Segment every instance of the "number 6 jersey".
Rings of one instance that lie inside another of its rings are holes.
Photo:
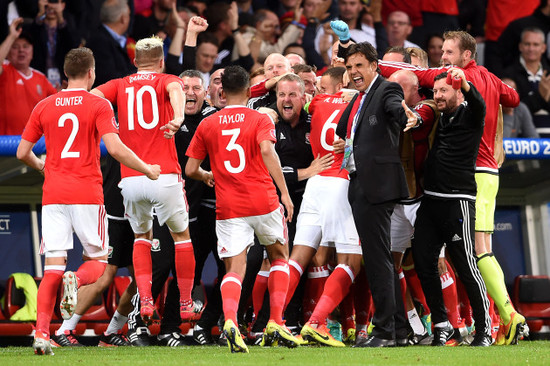
[[[227,106],[220,111],[204,119],[199,125],[187,151],[186,155],[202,161],[208,154],[210,160],[215,182],[216,202],[216,211],[218,220],[267,214],[279,207],[279,202],[275,187],[270,175],[263,161],[259,144],[266,140],[275,142],[275,127],[271,119],[266,115],[246,107],[234,105]]]
[[[34,143],[44,134],[46,144],[47,156],[45,168],[45,179],[43,189],[43,205],[52,204],[103,204],[102,177],[100,167],[100,137],[108,133],[118,133],[113,111],[111,104],[107,101],[82,89],[66,89],[39,102],[32,112],[21,138]]]
[[[161,174],[182,173],[178,162],[174,139],[168,139],[164,137],[164,132],[159,129],[173,119],[174,114],[166,87],[173,82],[177,82],[183,86],[183,82],[177,76],[159,73],[142,71],[122,78],[112,80],[96,88],[104,94],[106,99],[117,105],[120,134],[121,140],[143,160],[148,163],[161,165]],[[121,177],[144,175],[121,164]]]

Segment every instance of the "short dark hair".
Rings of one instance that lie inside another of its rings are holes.
[[[64,71],[67,77],[70,79],[80,78],[85,76],[89,69],[95,67],[95,61],[93,53],[89,48],[81,47],[70,50],[65,57],[64,62]]]
[[[315,66],[311,66],[306,64],[297,64],[293,66],[292,67],[292,68],[295,74],[303,73],[303,72],[307,73],[312,72],[316,73],[317,69]]]
[[[339,82],[343,82],[343,76],[346,72],[346,68],[344,67],[333,67],[328,69],[324,72],[322,76],[328,76],[332,79],[336,80]]]
[[[442,79],[447,78],[448,74],[448,73],[449,72],[445,71],[439,74],[434,77],[434,82]]]
[[[219,26],[223,22],[228,21],[229,18],[228,13],[230,7],[229,3],[225,2],[214,2],[207,7],[204,13],[204,15],[209,24],[209,30],[216,31]]]
[[[217,38],[213,33],[209,32],[203,32],[198,35],[197,40],[197,49],[201,44],[205,43],[209,43],[215,45],[218,49],[220,45],[219,42]]]
[[[404,62],[410,64],[411,62],[411,57],[410,55],[404,47],[398,46],[392,46],[394,47],[389,47],[385,52],[385,54],[392,53],[394,53],[401,54],[403,58],[402,62]]]
[[[242,67],[238,65],[232,65],[225,68],[223,73],[221,77],[222,86],[225,93],[231,95],[237,94],[241,93],[249,87],[249,81],[250,81],[248,72]]]
[[[346,63],[350,56],[354,55],[359,53],[365,56],[366,59],[370,62],[374,62],[378,63],[378,55],[376,49],[370,43],[366,42],[359,43],[353,44],[348,48],[348,51],[345,57]]]
[[[202,74],[197,70],[192,69],[190,70],[186,70],[182,72],[179,76],[180,78],[187,77],[192,78],[196,78],[200,79],[204,87],[204,80]]]

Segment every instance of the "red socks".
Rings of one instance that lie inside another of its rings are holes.
[[[242,280],[239,275],[233,272],[225,274],[220,287],[222,299],[224,316],[226,320],[230,319],[235,323],[233,324],[238,324],[237,319],[237,312],[241,293],[242,285]]]
[[[413,266],[409,267],[403,266],[403,270],[406,278],[408,287],[412,297],[421,303],[424,309],[423,315],[431,314],[431,312],[428,306],[417,274]]]
[[[270,295],[270,320],[274,320],[278,325],[283,323],[282,315],[289,284],[289,269],[288,262],[285,260],[278,259],[272,262],[270,273],[268,280],[268,287]]]
[[[44,275],[39,287],[37,297],[37,314],[36,331],[40,332],[49,337],[49,329],[59,288],[61,283],[64,270],[53,270],[45,269]]]
[[[321,296],[324,287],[328,277],[329,277],[329,271],[327,266],[321,266],[317,267],[309,267],[308,272],[308,278],[303,299],[303,312],[304,322],[307,322],[314,310],[318,301]]]
[[[152,246],[151,241],[144,239],[137,239],[134,241],[133,258],[134,270],[136,283],[140,296],[141,300],[148,299],[152,299],[151,285],[152,283],[152,262],[150,250]]]
[[[456,280],[458,299],[459,299],[460,315],[462,319],[464,319],[466,326],[472,326],[473,322],[473,314],[472,310],[466,290],[462,282],[461,282],[459,278],[457,282]]]
[[[340,263],[328,278],[324,287],[324,290],[309,321],[313,323],[324,324],[327,317],[344,298],[349,291],[349,289],[354,279],[354,275],[349,266]]]
[[[288,261],[289,269],[289,284],[287,293],[284,306],[285,310],[291,300],[298,285],[301,277],[303,273],[303,269],[299,263],[291,259]]]
[[[192,298],[191,296],[194,283],[195,267],[195,259],[191,239],[185,241],[175,242],[175,263],[177,278],[177,282],[180,294],[180,303],[183,305],[192,306]]]
[[[75,274],[78,280],[78,287],[89,284],[96,282],[98,278],[102,275],[106,267],[106,262],[101,262],[97,260],[87,260],[80,266]]]
[[[252,298],[254,319],[257,319],[258,314],[262,307],[264,298],[268,285],[269,271],[260,271],[257,275],[253,288],[252,293]]]
[[[452,269],[447,261],[446,261],[447,272],[443,273],[440,277],[441,283],[442,288],[443,298],[447,312],[448,319],[454,328],[459,328],[459,324],[461,321],[458,305],[458,301],[457,290],[453,272]]]

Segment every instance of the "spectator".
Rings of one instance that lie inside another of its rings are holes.
[[[427,46],[428,60],[429,67],[437,67],[441,66],[441,58],[443,54],[443,50],[442,49],[444,40],[442,35],[438,34],[434,34],[428,38],[427,42]]]
[[[210,74],[213,70],[215,61],[218,55],[219,44],[217,38],[213,34],[209,33],[201,33],[198,38],[198,43],[196,51],[196,69],[201,72],[205,83],[209,83],[210,79]]]
[[[61,88],[61,81],[65,78],[62,71],[63,69],[64,56],[73,48],[78,47],[80,40],[75,26],[71,19],[64,18],[65,0],[60,0],[56,2],[45,0],[38,0],[39,11],[32,24],[30,30],[32,36],[35,41],[34,50],[34,56],[31,65],[45,74],[52,85],[59,89]]]
[[[233,64],[237,64],[250,71],[254,64],[254,60],[251,56],[249,44],[245,39],[240,31],[239,24],[239,15],[236,1],[230,4],[217,2],[209,6],[205,13],[205,16],[209,24],[209,32],[215,35],[220,45],[214,68],[222,68]]]
[[[550,66],[544,56],[546,51],[545,35],[540,29],[528,27],[524,29],[521,35],[521,41],[519,45],[520,57],[503,73],[517,81],[517,90],[521,100],[529,109],[538,132],[541,137],[550,137]]]
[[[301,45],[297,43],[291,43],[293,44],[289,44],[284,50],[282,55],[286,56],[290,54],[295,54],[299,56],[304,60],[307,58],[306,53],[302,45]]]
[[[354,43],[368,42],[377,48],[377,43],[375,30],[372,25],[369,25],[361,21],[361,15],[363,12],[363,6],[360,0],[338,0],[339,19],[345,22],[348,26],[351,39]],[[321,46],[321,40],[330,28],[326,27],[320,27],[317,31],[314,42],[316,52],[324,58],[326,64],[330,64],[331,52],[330,47],[322,49]],[[315,64],[318,68],[323,67],[319,65]],[[335,42],[331,41],[331,45]],[[326,57],[324,54],[326,51]]]
[[[292,53],[291,53],[284,55],[286,56],[284,57],[288,59],[292,67],[296,65],[306,65],[306,63],[305,61],[300,55]]]
[[[515,108],[502,107],[503,115],[503,137],[506,138],[514,137],[533,138],[538,138],[540,137],[536,130],[531,114],[527,106],[522,102]],[[517,86],[515,82],[512,78],[505,77],[501,80],[506,84],[517,90]]]
[[[166,60],[166,72],[177,76],[186,70],[192,70],[196,69],[196,59],[197,39],[199,34],[203,32],[208,28],[208,24],[205,19],[199,16],[193,16],[185,26],[183,20],[179,15],[174,14],[174,21],[178,24],[168,52]],[[182,42],[184,35],[184,29],[186,27],[185,42],[182,54]]]
[[[128,29],[130,21],[130,9],[126,0],[106,0],[103,4],[100,11],[100,18],[102,23],[87,42],[87,45],[94,53],[96,61],[96,85],[100,85],[112,79],[116,78],[123,77],[135,71],[135,67],[132,62],[126,49],[127,43],[127,39],[125,35]]]
[[[415,47],[409,47],[405,49],[410,56],[411,58],[411,64],[415,66],[418,66],[424,68],[428,68],[428,55],[423,49]]]
[[[297,74],[304,83],[305,87],[305,93],[312,97],[317,94],[317,88],[316,86],[317,82],[316,73],[316,68],[308,65],[302,64],[297,64],[292,67],[295,74]]]
[[[194,10],[196,9],[197,13],[201,16],[204,16],[206,10],[208,6],[207,5],[207,0],[188,0],[187,2],[186,0],[186,5]]]
[[[409,16],[405,12],[401,11],[393,11],[388,17],[386,28],[388,36],[388,41],[390,46],[411,47],[419,47],[419,46],[407,40],[407,39],[412,32],[413,28],[411,25]]]
[[[33,56],[33,45],[30,36],[22,32],[20,26],[23,22],[23,18],[17,18],[10,25],[9,34],[0,45],[0,135],[20,135],[23,131],[30,115],[36,104],[44,98],[57,92],[44,75],[30,67]]]
[[[132,37],[136,41],[143,38],[149,37],[153,35],[159,36],[162,40],[166,37],[165,28],[168,24],[169,19],[172,11],[172,4],[177,0],[153,0],[153,4],[152,7],[144,11],[140,14],[136,14],[134,19]]]
[[[520,18],[510,23],[502,33],[498,39],[495,51],[493,53],[494,59],[491,60],[487,59],[487,67],[498,76],[502,75],[508,65],[512,64],[518,58],[519,54],[518,45],[521,40],[521,34],[524,29],[528,27],[535,27],[541,29],[546,36],[550,30],[550,2],[547,0],[541,0],[540,5],[531,16]]]
[[[400,46],[394,46],[396,47],[391,47],[387,50],[382,59],[384,61],[391,61],[398,62],[411,63],[411,57],[404,47]]]
[[[266,79],[265,75],[265,71],[263,67],[261,67],[257,69],[250,74],[250,85],[254,85],[262,81],[265,81]]]
[[[245,33],[244,38],[248,41],[252,57],[256,63],[262,63],[271,53],[281,53],[286,46],[297,41],[301,34],[301,28],[297,25],[301,17],[301,11],[296,11],[294,21],[286,28],[282,34],[280,33],[279,20],[276,15],[271,10],[261,9],[254,15],[254,22],[255,28]],[[233,53],[235,56],[235,49]]]

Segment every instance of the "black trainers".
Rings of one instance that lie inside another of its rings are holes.
[[[413,334],[409,341],[410,345],[429,345],[431,344],[433,340],[433,336],[429,335],[427,331],[424,332],[426,333],[419,335],[421,334]]]
[[[175,347],[184,346],[185,342],[183,341],[183,337],[180,333],[176,332],[172,332],[172,333],[165,334],[161,334],[157,335],[158,345],[163,346]]]
[[[127,334],[127,338],[131,344],[131,345],[141,347],[146,346],[150,346],[149,332],[147,327],[139,327],[135,329],[129,329]]]
[[[435,327],[433,333],[433,340],[431,344],[433,346],[445,346],[447,342],[451,339],[454,334],[454,330],[452,326],[452,325],[449,324],[445,327]]]
[[[212,344],[214,343],[211,335],[210,332],[205,329],[199,329],[201,330],[193,329],[193,339],[197,344],[202,345],[207,345]]]
[[[470,344],[470,346],[477,347],[487,347],[492,345],[492,337],[483,333],[479,333],[475,335],[473,340]]]
[[[50,338],[50,342],[53,347],[80,347],[84,346],[80,343],[78,341],[74,336],[73,331],[66,330],[63,334],[58,335],[52,334]]]
[[[99,342],[98,347],[110,347],[127,346],[131,346],[131,344],[125,336],[120,332],[114,334],[106,335],[104,332],[101,336]]]
[[[217,341],[217,343],[218,345],[224,347],[222,346],[227,346],[228,343],[227,338],[224,332],[223,331],[220,335],[220,336]]]

